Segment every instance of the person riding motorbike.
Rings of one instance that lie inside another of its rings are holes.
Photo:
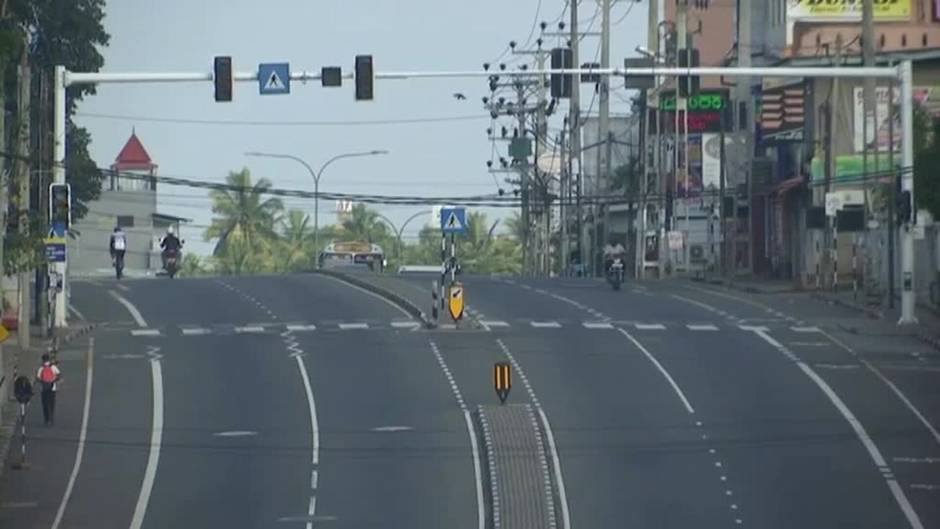
[[[127,238],[126,234],[121,227],[115,227],[110,237],[109,247],[110,255],[112,259],[112,263],[114,266],[119,258],[123,261],[127,246]]]
[[[603,250],[604,258],[604,267],[605,273],[609,273],[611,266],[617,258],[623,260],[625,253],[625,248],[619,243],[614,244],[606,244]]]
[[[162,252],[161,254],[163,267],[166,268],[167,256],[174,251],[179,259],[179,253],[182,246],[182,243],[179,238],[175,235],[173,226],[169,226],[166,234],[160,242]]]

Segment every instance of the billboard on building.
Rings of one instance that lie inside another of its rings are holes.
[[[787,17],[789,21],[806,22],[835,22],[858,21],[862,20],[862,2],[848,1],[788,0],[787,7]],[[912,0],[874,0],[874,18],[879,21],[896,20],[907,20],[911,18],[912,10]]]

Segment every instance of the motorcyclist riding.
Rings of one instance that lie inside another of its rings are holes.
[[[603,250],[604,258],[604,267],[605,273],[609,272],[611,266],[617,258],[623,260],[625,253],[625,248],[619,243],[614,244],[606,244]]]
[[[179,238],[175,235],[173,226],[172,225],[167,228],[167,233],[160,242],[162,250],[161,256],[162,258],[163,267],[166,268],[166,262],[168,254],[174,252],[178,254],[182,246],[182,243]]]

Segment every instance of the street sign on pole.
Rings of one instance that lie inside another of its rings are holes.
[[[498,362],[494,364],[494,388],[502,404],[505,404],[511,389],[511,365],[507,362]]]
[[[455,322],[461,320],[464,312],[465,301],[464,300],[464,288],[462,284],[456,282],[451,284],[448,290],[448,304],[450,315]]]
[[[260,63],[258,69],[259,91],[261,95],[290,94],[290,72],[289,63]]]
[[[66,248],[65,229],[64,224],[59,223],[55,223],[50,229],[45,240],[45,252],[47,261],[57,263],[66,261]]]
[[[445,234],[461,234],[467,231],[466,213],[466,209],[461,207],[455,207],[451,208],[441,208],[441,231]]]

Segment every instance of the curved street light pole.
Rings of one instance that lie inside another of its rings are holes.
[[[245,155],[250,156],[292,160],[303,165],[314,180],[314,243],[315,249],[316,269],[320,269],[320,262],[319,255],[320,251],[319,244],[319,181],[325,169],[334,162],[341,159],[388,154],[388,150],[371,150],[373,151],[354,152],[346,153],[335,156],[331,158],[321,165],[316,172],[306,161],[299,157],[292,155],[261,152],[246,152]]]
[[[428,214],[432,214],[432,210],[423,210],[414,214],[404,221],[401,227],[397,232],[398,250],[398,259],[401,260],[401,249],[403,244],[402,239],[404,231],[410,222],[419,217]]]

